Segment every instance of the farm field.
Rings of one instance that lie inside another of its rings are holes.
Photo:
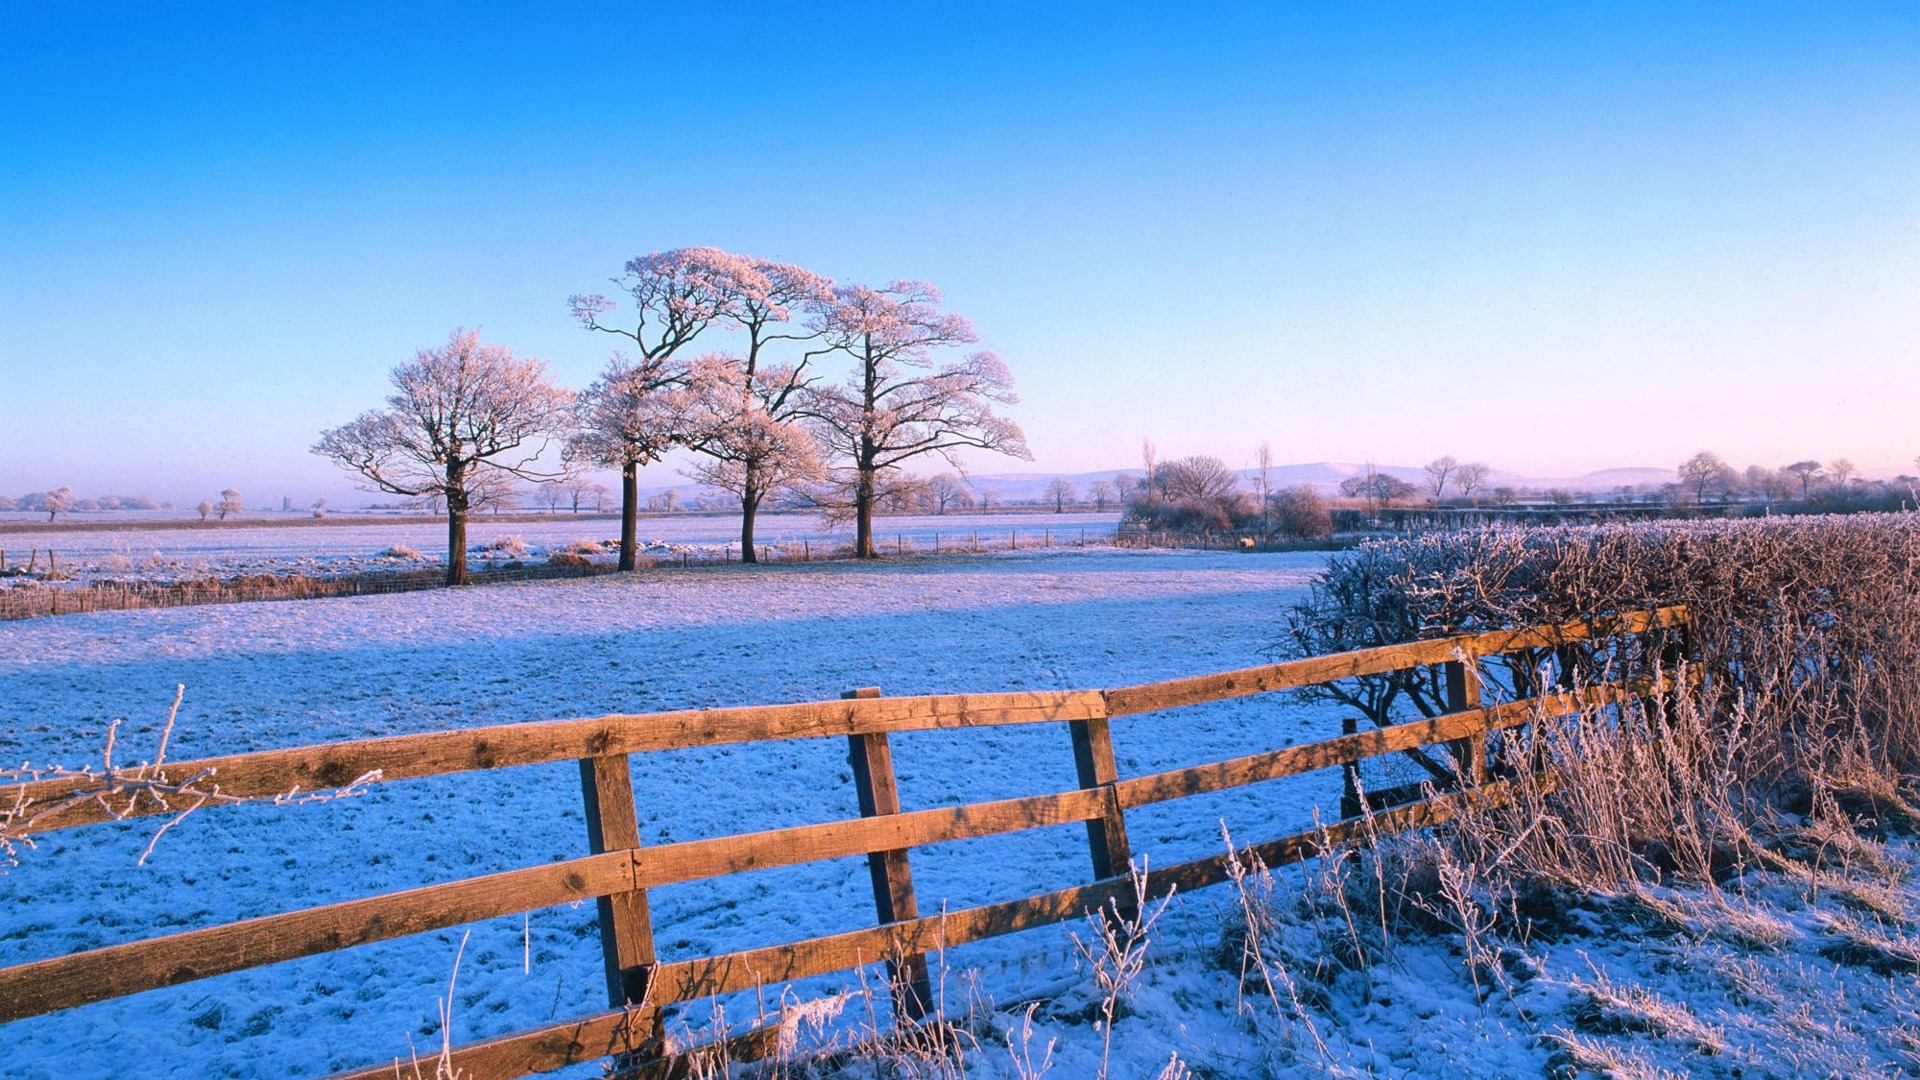
[[[131,528],[10,531],[0,524],[0,549],[8,550],[9,566],[24,562],[27,549],[54,550],[62,571],[80,581],[157,581],[252,574],[304,574],[319,576],[411,568],[444,561],[446,537],[445,523],[382,521],[376,518],[350,524],[333,522],[193,528]],[[1110,542],[1119,519],[1118,512],[1066,514],[958,514],[877,518],[876,535],[882,548],[927,551],[938,541],[944,550],[979,542],[982,549]],[[540,562],[552,551],[582,542],[601,543],[618,540],[618,516],[557,514],[533,520],[496,520],[483,513],[470,519],[468,540],[477,566],[512,560]],[[644,556],[665,557],[689,553],[708,559],[738,555],[739,520],[736,514],[641,517],[637,529]],[[817,555],[851,542],[851,529],[810,513],[763,513],[757,520],[756,544],[776,547],[809,544]],[[412,549],[420,558],[388,554],[397,549]]]
[[[1112,686],[1262,663],[1282,607],[1300,594],[1325,556],[1095,551],[1050,556],[736,568],[337,600],[99,614],[15,623],[0,640],[0,758],[76,764],[97,759],[107,723],[120,716],[119,760],[149,757],[176,683],[188,688],[170,758],[531,719],[827,698],[865,684],[896,694]],[[579,855],[586,849],[576,776],[571,763],[381,786],[352,800],[202,811],[162,838],[147,866],[134,865],[152,830],[133,824],[49,835],[0,881],[0,963],[13,963],[139,937]],[[444,931],[164,990],[8,1026],[8,1076],[281,1076],[320,1073],[439,1043],[434,1014],[461,935]],[[840,739],[644,755],[634,765],[643,840],[661,842],[852,816],[855,802]],[[465,1041],[604,1006],[594,908],[586,904],[476,925],[460,968],[455,1037]],[[871,924],[865,860],[846,859],[656,890],[653,915],[663,959],[678,959]],[[894,745],[904,804],[910,809],[1075,787],[1066,730],[1043,726],[899,736]],[[1337,733],[1336,715],[1269,697],[1208,705],[1118,722],[1114,738],[1123,775],[1212,760]],[[1070,826],[915,851],[914,873],[924,911],[1009,898],[1085,880],[1085,832]],[[1319,775],[1137,811],[1129,820],[1135,850],[1160,863],[1218,852],[1220,823],[1251,839],[1312,826],[1314,805],[1337,802],[1337,777]],[[997,994],[1070,973],[1065,933],[1053,929],[956,950],[950,964],[983,967]]]

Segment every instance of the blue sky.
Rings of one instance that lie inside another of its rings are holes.
[[[47,5],[0,6],[0,492],[55,486],[193,499],[231,484],[254,496],[344,497],[350,484],[306,450],[320,431],[380,403],[389,367],[462,325],[550,361],[561,382],[584,385],[609,344],[567,319],[567,294],[598,289],[632,253],[702,243],[799,263],[841,280],[927,279],[1014,369],[1038,471],[1126,467],[1149,435],[1167,456],[1207,452],[1244,465],[1263,439],[1282,461],[1421,462],[1444,452],[1538,475],[1674,462],[1705,446],[1743,465],[1846,455],[1870,469],[1911,469],[1920,432],[1920,5],[1874,5],[988,5]]]

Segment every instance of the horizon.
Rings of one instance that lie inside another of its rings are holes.
[[[1124,472],[1149,437],[1165,459],[1205,453],[1243,469],[1263,440],[1288,462],[1422,462],[1446,453],[1523,476],[1569,478],[1609,468],[1668,468],[1704,448],[1740,467],[1849,456],[1867,476],[1905,473],[1920,449],[1903,407],[1920,396],[1920,8],[1884,3],[1825,13],[1786,5],[1703,12],[1626,7],[1312,12],[1227,7],[1195,20],[1137,8],[946,13],[761,5],[716,28],[710,12],[589,6],[575,19],[460,7],[403,19],[368,5],[296,13],[239,6],[85,19],[47,7],[0,12],[0,92],[19,107],[0,144],[11,167],[0,177],[0,377],[10,409],[0,432],[0,493],[146,494],[187,505],[228,485],[269,502],[361,499],[352,479],[307,451],[322,431],[383,403],[388,369],[462,325],[549,362],[558,382],[580,388],[604,363],[608,342],[573,325],[566,296],[595,290],[635,253],[701,244],[794,262],[846,282],[926,278],[1011,367],[1034,463],[973,454],[975,474]],[[599,44],[608,39],[654,41],[643,75]],[[698,87],[695,109],[658,87]],[[692,483],[657,465],[660,486]]]

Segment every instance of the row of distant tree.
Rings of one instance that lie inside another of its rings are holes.
[[[739,500],[743,560],[755,560],[754,517],[769,498],[796,493],[854,519],[856,554],[874,557],[872,517],[909,462],[929,454],[949,459],[967,447],[1030,458],[1021,429],[997,410],[1016,401],[1007,367],[992,352],[967,350],[979,337],[965,317],[942,310],[939,291],[920,281],[895,281],[880,287],[838,283],[804,268],[705,248],[686,248],[635,257],[613,281],[625,297],[575,294],[568,305],[582,328],[624,339],[596,381],[578,393],[552,383],[544,364],[463,330],[393,369],[387,406],[323,433],[313,450],[355,473],[377,490],[440,501],[449,519],[449,583],[465,581],[465,521],[488,493],[518,481],[553,482],[587,469],[615,469],[622,475],[621,567],[634,565],[637,470],[678,448],[691,452],[699,463],[688,475]],[[730,348],[695,353],[694,342],[726,338]],[[542,452],[557,442],[563,450],[558,463]]]
[[[0,496],[0,511],[46,513],[50,522],[56,521],[62,514],[124,510],[172,510],[175,505],[169,501],[159,501],[147,496],[129,496],[109,495],[93,498],[77,497],[70,486],[64,485],[47,491],[31,493],[15,498]],[[241,494],[238,490],[230,488],[222,491],[217,502],[212,499],[202,500],[195,509],[203,521],[217,517],[220,521],[242,514],[245,509]],[[323,512],[325,503],[322,499],[315,509]]]

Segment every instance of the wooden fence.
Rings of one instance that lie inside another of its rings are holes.
[[[172,814],[215,785],[226,801],[573,759],[580,766],[589,853],[578,858],[119,944],[0,969],[0,1023],[273,963],[592,898],[597,901],[611,1009],[454,1048],[451,1063],[469,1080],[510,1078],[612,1056],[637,1075],[674,1067],[662,1054],[663,1010],[672,1005],[887,961],[901,1015],[917,1019],[931,1002],[924,956],[948,947],[1073,918],[1134,897],[1125,812],[1138,807],[1338,766],[1352,775],[1362,760],[1383,755],[1445,747],[1453,777],[1324,828],[1259,843],[1242,852],[1272,867],[1310,857],[1330,844],[1442,822],[1468,805],[1500,802],[1510,781],[1489,772],[1488,736],[1530,723],[1651,697],[1667,690],[1659,672],[1490,705],[1481,703],[1482,660],[1662,632],[1656,655],[1673,661],[1688,628],[1686,609],[1673,607],[1596,622],[1461,635],[1115,689],[885,698],[868,689],[836,701],[596,717],[401,736],[227,756],[82,778],[53,777],[0,788],[0,809],[11,807],[10,831],[29,834],[143,816]],[[848,738],[861,818],[646,847],[640,839],[628,756],[660,750],[803,738]],[[1446,667],[1449,711],[1439,716],[1149,775],[1119,776],[1109,722],[1126,716],[1435,665]],[[853,855],[867,855],[879,922],[870,928],[716,956],[661,962],[655,952],[646,890],[656,886]],[[1078,789],[956,806],[905,811],[895,785],[890,734],[1030,723],[1067,724]],[[1070,823],[1085,823],[1093,880],[1013,901],[924,915],[911,882],[910,848]],[[1225,881],[1232,856],[1224,854],[1152,870],[1147,891],[1155,897]],[[768,1028],[732,1040],[736,1058],[767,1052],[773,1033]],[[394,1075],[391,1059],[341,1076],[364,1080]],[[165,805],[151,794],[156,782],[174,791]]]

